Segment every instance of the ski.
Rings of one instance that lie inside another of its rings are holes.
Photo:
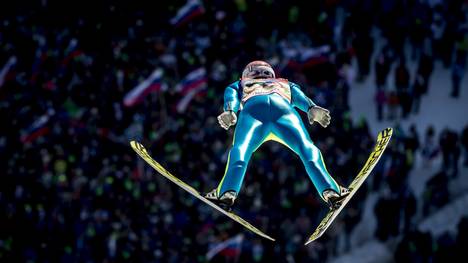
[[[330,210],[327,214],[322,220],[314,232],[309,238],[305,244],[306,245],[320,238],[323,234],[328,228],[357,191],[372,171],[375,166],[379,160],[386,148],[389,142],[393,132],[393,128],[387,128],[378,133],[378,135],[376,144],[374,148],[362,169],[349,186],[350,192],[348,196],[343,200],[339,208]]]
[[[212,202],[207,199],[202,195],[194,188],[184,182],[169,172],[161,165],[155,160],[151,157],[145,147],[140,143],[136,141],[131,141],[130,144],[134,151],[146,162],[160,174],[198,199],[202,201],[240,224],[254,233],[262,237],[272,241],[276,241],[274,239],[249,223],[239,216],[232,212],[228,212]]]

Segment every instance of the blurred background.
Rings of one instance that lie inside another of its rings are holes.
[[[3,3],[0,9],[0,116],[4,125],[0,131],[0,262],[412,262],[445,262],[465,257],[462,249],[468,247],[468,137],[466,60],[468,48],[467,0],[357,0],[283,1],[261,0],[96,1],[92,2],[40,0]],[[324,236],[308,246],[302,246],[327,211],[298,158],[287,148],[269,141],[254,154],[234,211],[278,240],[274,243],[257,237],[163,178],[137,157],[127,143],[132,139],[141,140],[155,159],[180,178],[202,192],[215,188],[223,175],[232,133],[219,127],[215,117],[222,112],[224,87],[239,78],[244,65],[257,58],[270,62],[278,75],[300,84],[305,92],[318,104],[332,111],[332,123],[326,130],[316,125],[308,126],[311,137],[322,152],[329,171],[338,182],[347,185],[360,170],[372,148],[377,134],[383,127],[393,127],[395,131],[390,145],[373,173]]]

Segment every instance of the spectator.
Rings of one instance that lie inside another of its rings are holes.
[[[465,158],[464,157],[464,162],[463,162],[465,167],[468,167],[468,126],[467,124],[463,130],[462,129],[461,141],[461,145],[462,145]]]
[[[434,250],[434,262],[444,262],[448,260],[456,260],[456,255],[455,250],[456,246],[454,238],[448,233],[444,233],[436,241],[437,245]]]
[[[399,63],[395,71],[395,82],[397,93],[398,98],[401,106],[402,112],[402,118],[406,119],[411,110],[412,100],[409,90],[409,84],[410,78],[408,69],[403,58],[401,58]]]
[[[428,53],[424,53],[420,58],[416,75],[422,77],[421,85],[422,87],[421,88],[422,94],[426,94],[428,92],[429,88],[430,78],[432,74],[434,68],[433,61],[433,57]]]
[[[388,48],[384,48],[381,52],[377,57],[375,64],[375,77],[377,91],[381,89],[385,90],[388,75],[390,71],[391,64],[391,59],[389,54]]]
[[[383,87],[382,87],[377,90],[375,98],[376,104],[377,119],[378,121],[382,121],[383,119],[384,110],[384,106],[386,102],[386,96],[385,91]]]
[[[424,195],[423,208],[423,215],[427,216],[432,213],[437,209],[448,203],[449,198],[448,187],[448,177],[445,172],[441,171],[433,176],[429,181],[427,181],[425,190],[423,194]]]
[[[394,120],[396,117],[398,113],[398,109],[400,104],[399,98],[396,91],[390,91],[388,97],[387,101],[388,109],[388,120]]]
[[[409,129],[409,134],[406,138],[405,143],[405,148],[410,150],[413,154],[419,149],[420,145],[420,141],[419,137],[415,124],[412,124]]]
[[[374,48],[373,44],[374,42],[370,31],[371,31],[370,25],[371,25],[370,17],[368,15],[371,11],[369,2],[362,2],[353,15],[353,23],[355,27],[355,37],[353,41],[353,47],[356,53],[356,57],[358,65],[358,81],[362,81],[366,78],[370,71],[371,57]]]
[[[395,256],[395,262],[427,262],[431,260],[432,252],[432,236],[428,233],[423,233],[416,231],[412,231],[405,236],[397,246]]]
[[[378,200],[375,206],[374,211],[377,219],[376,236],[379,240],[384,241],[391,237],[397,236],[399,232],[400,222],[400,212],[399,203],[395,197],[395,194],[390,194],[388,188],[386,194]]]
[[[445,56],[446,41],[448,41],[444,38],[444,34],[446,31],[447,22],[444,18],[443,10],[443,6],[441,4],[437,4],[434,9],[431,27],[432,35],[432,45],[434,54],[436,59],[441,59],[445,64],[446,54]]]
[[[458,258],[460,258],[458,257],[464,255],[466,251],[465,251],[468,244],[468,216],[467,218],[466,216],[462,218],[458,224],[457,229],[456,245],[455,245],[457,250],[457,254],[454,255]]]
[[[414,195],[410,190],[409,188],[405,188],[405,189],[401,197],[403,199],[400,201],[403,205],[403,220],[402,224],[403,228],[403,233],[407,233],[411,229],[414,224],[413,220],[415,215],[416,215],[417,209],[417,201]]]
[[[421,96],[424,94],[426,86],[425,88],[425,82],[424,77],[418,72],[415,78],[412,90],[413,90],[413,111],[415,114],[419,113],[421,101]]]
[[[427,166],[431,164],[433,160],[437,155],[439,151],[439,148],[435,140],[435,133],[433,125],[426,128],[425,136],[422,151],[423,161],[424,159],[424,165]]]
[[[451,96],[455,98],[458,98],[459,96],[461,85],[465,69],[465,63],[466,58],[465,57],[466,55],[462,53],[458,53],[456,56],[455,61],[452,66],[451,71],[452,83],[452,87]]]
[[[429,28],[431,17],[430,18],[432,10],[431,10],[428,3],[424,1],[414,1],[409,4],[410,14],[410,18],[411,34],[409,34],[412,49],[411,58],[415,60],[421,57],[421,52],[425,47],[425,42],[429,35]]]
[[[442,154],[443,159],[443,163],[441,169],[442,171],[446,171],[454,177],[458,175],[458,163],[460,155],[460,150],[458,142],[458,135],[456,132],[446,129],[445,129],[440,136],[439,143]]]
[[[416,153],[420,146],[420,141],[419,136],[417,132],[416,127],[413,123],[409,128],[409,133],[405,140],[405,147],[407,154],[407,161],[408,165],[412,170],[413,166]]]

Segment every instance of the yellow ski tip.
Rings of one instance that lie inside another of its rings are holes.
[[[144,148],[144,146],[139,142],[135,140],[131,140],[129,143],[132,148],[136,150],[136,149],[141,148],[145,149]]]
[[[319,236],[314,236],[309,238],[304,244],[305,247],[307,245],[318,239],[321,235]]]

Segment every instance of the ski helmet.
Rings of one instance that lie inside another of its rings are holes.
[[[261,61],[257,60],[259,61],[253,61],[248,64],[247,65],[244,69],[242,73],[242,78],[275,78],[275,73],[271,65],[264,61]]]

